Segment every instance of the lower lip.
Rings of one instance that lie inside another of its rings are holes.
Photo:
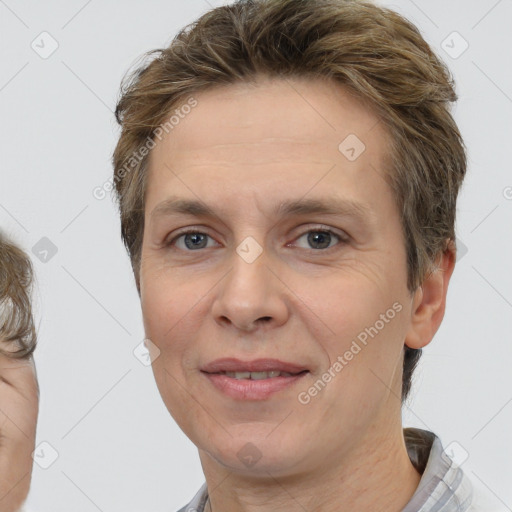
[[[215,387],[228,396],[235,399],[242,400],[264,400],[268,398],[273,394],[288,388],[303,378],[309,372],[306,372],[290,377],[281,376],[259,380],[245,379],[237,379],[229,377],[223,374],[211,374],[204,372],[203,373]]]

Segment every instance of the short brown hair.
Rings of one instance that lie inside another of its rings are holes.
[[[408,288],[412,293],[435,268],[437,259],[447,248],[448,241],[455,241],[456,198],[466,170],[466,157],[463,141],[449,110],[450,102],[457,100],[452,78],[444,63],[435,55],[415,26],[394,11],[358,0],[240,0],[230,5],[213,9],[180,31],[168,47],[145,54],[150,59],[124,78],[115,116],[122,129],[113,157],[115,190],[120,209],[122,237],[130,256],[137,286],[140,294],[139,274],[144,222],[145,184],[148,157],[133,159],[147,141],[154,141],[154,133],[173,109],[195,93],[238,82],[254,81],[260,76],[280,78],[306,77],[332,79],[372,107],[386,127],[391,139],[391,166],[386,178],[393,192],[401,219],[407,254]],[[406,399],[411,387],[411,378],[422,351],[405,346],[402,401]]]
[[[20,248],[6,240],[0,232],[0,354],[8,357],[21,359],[30,357],[35,349],[37,340],[32,311],[31,293],[33,282],[33,270],[30,258]]]

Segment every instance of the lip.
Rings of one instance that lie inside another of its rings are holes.
[[[242,372],[246,371],[251,372],[259,372],[275,370],[296,374],[309,369],[301,365],[293,363],[281,361],[276,359],[258,359],[250,361],[245,361],[235,358],[223,358],[212,361],[200,368],[201,371],[210,374],[217,374],[223,372]]]
[[[306,372],[288,377],[282,376],[258,380],[246,379],[237,379],[218,373],[203,373],[218,390],[230,397],[237,400],[265,400],[269,398],[274,394],[291,387],[310,372]]]
[[[217,389],[227,396],[237,400],[266,400],[274,394],[287,389],[305,376],[310,371],[305,367],[295,363],[281,361],[277,359],[258,359],[246,362],[236,358],[221,358],[213,361],[202,367],[201,371]],[[229,377],[221,372],[262,372],[276,370],[294,375],[255,380],[249,379],[237,379]]]

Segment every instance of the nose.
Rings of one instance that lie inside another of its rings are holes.
[[[259,329],[264,330],[277,327],[285,323],[289,314],[286,298],[286,287],[276,275],[279,275],[276,268],[272,268],[272,263],[264,252],[253,262],[246,261],[235,252],[233,253],[231,269],[221,281],[217,290],[217,295],[212,305],[212,313],[216,322],[225,327],[229,326],[247,332],[252,332]]]

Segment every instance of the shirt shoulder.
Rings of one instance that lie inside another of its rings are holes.
[[[422,475],[417,489],[412,497],[402,512],[470,512],[469,508],[473,500],[473,487],[465,474],[446,453],[438,436],[429,431],[413,428],[406,428],[404,432],[404,437],[411,462]]]
[[[476,478],[471,478],[466,470],[467,464],[463,469],[447,454],[453,452],[450,445],[444,448],[439,437],[433,433],[425,430],[407,427],[404,431],[404,437],[411,462],[422,475],[418,488],[413,496],[402,512],[503,512],[510,511],[485,485]]]

